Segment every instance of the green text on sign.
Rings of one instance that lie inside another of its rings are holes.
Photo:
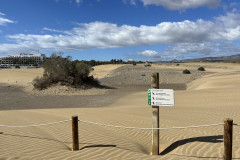
[[[174,105],[174,93],[173,89],[149,89],[148,92],[148,104],[152,106],[166,106],[173,107]]]

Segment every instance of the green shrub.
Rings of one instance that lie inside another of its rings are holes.
[[[176,66],[179,66],[179,64],[176,64]]]
[[[91,76],[89,76],[89,73],[93,70],[88,65],[83,62],[75,61],[71,61],[71,57],[63,58],[59,55],[55,54],[52,54],[50,58],[46,60],[46,61],[43,66],[44,70],[44,72],[43,77],[40,78],[38,77],[33,80],[33,84],[34,88],[41,90],[46,88],[52,85],[53,84],[60,83],[61,85],[65,85],[75,87],[84,87],[95,86],[99,86],[99,82],[96,80]]]
[[[17,65],[16,64],[15,69],[20,69],[20,67],[21,66]]]
[[[35,63],[32,65],[37,68],[39,66],[37,65],[39,64]]]
[[[191,72],[189,70],[185,69],[184,71],[183,69],[183,74],[191,74]]]
[[[198,70],[201,71],[205,71],[205,68],[203,67],[199,67]]]
[[[49,87],[50,85],[51,87],[52,82],[50,78],[43,77],[41,78],[37,77],[33,80],[33,84],[34,88],[41,90]]]
[[[138,64],[134,61],[133,62],[132,64],[134,65],[134,66]]]

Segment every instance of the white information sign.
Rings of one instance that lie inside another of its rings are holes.
[[[148,92],[148,104],[152,106],[170,106],[170,107],[174,106],[174,93],[173,89],[149,89]]]

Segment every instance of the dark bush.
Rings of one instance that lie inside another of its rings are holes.
[[[132,64],[134,65],[134,66],[138,64],[134,61],[133,62]]]
[[[51,86],[52,82],[50,78],[43,77],[41,78],[37,77],[33,80],[33,84],[34,88],[41,90],[50,86]]]
[[[201,71],[205,71],[205,68],[203,67],[199,67],[198,70]]]
[[[39,66],[37,65],[39,64],[35,63],[32,65],[37,68]]]
[[[185,69],[184,71],[183,69],[183,74],[191,74],[191,72],[189,70]]]
[[[52,85],[52,84],[56,84],[58,83],[62,85],[65,85],[75,87],[84,87],[99,86],[99,82],[96,80],[91,76],[89,76],[89,74],[92,70],[93,69],[83,62],[76,61],[72,61],[70,57],[64,58],[63,59],[61,55],[53,54],[52,54],[50,58],[46,60],[46,61],[43,66],[44,70],[44,72],[43,77],[40,78],[38,77],[33,80],[33,84],[34,88],[41,90],[46,88]]]
[[[179,64],[176,64],[176,66],[179,66]]]
[[[20,67],[21,66],[17,65],[16,64],[15,69],[20,69]]]

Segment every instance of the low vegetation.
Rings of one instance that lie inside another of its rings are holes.
[[[205,68],[203,67],[199,67],[198,70],[201,71],[205,71]]]
[[[132,64],[137,63],[135,64],[140,63],[138,64],[143,63],[145,62],[141,61],[132,61],[134,60],[128,61],[124,61],[121,59],[112,59],[109,61],[97,61],[93,60],[87,61],[82,61],[80,62],[84,62],[84,63],[89,65],[90,66],[104,65],[107,64]]]
[[[52,85],[54,84],[58,84],[70,86],[75,87],[86,87],[99,86],[99,82],[92,77],[94,76],[89,76],[89,74],[93,69],[87,64],[83,62],[77,61],[73,61],[72,62],[71,57],[63,58],[61,54],[52,54],[50,58],[47,59],[43,66],[44,70],[44,72],[43,77],[40,78],[38,77],[33,80],[33,85],[35,89],[41,90],[47,88]]]
[[[183,74],[191,74],[191,72],[189,70],[185,69],[184,71],[183,69]]]
[[[20,69],[20,67],[21,66],[17,65],[16,64],[15,69]]]

